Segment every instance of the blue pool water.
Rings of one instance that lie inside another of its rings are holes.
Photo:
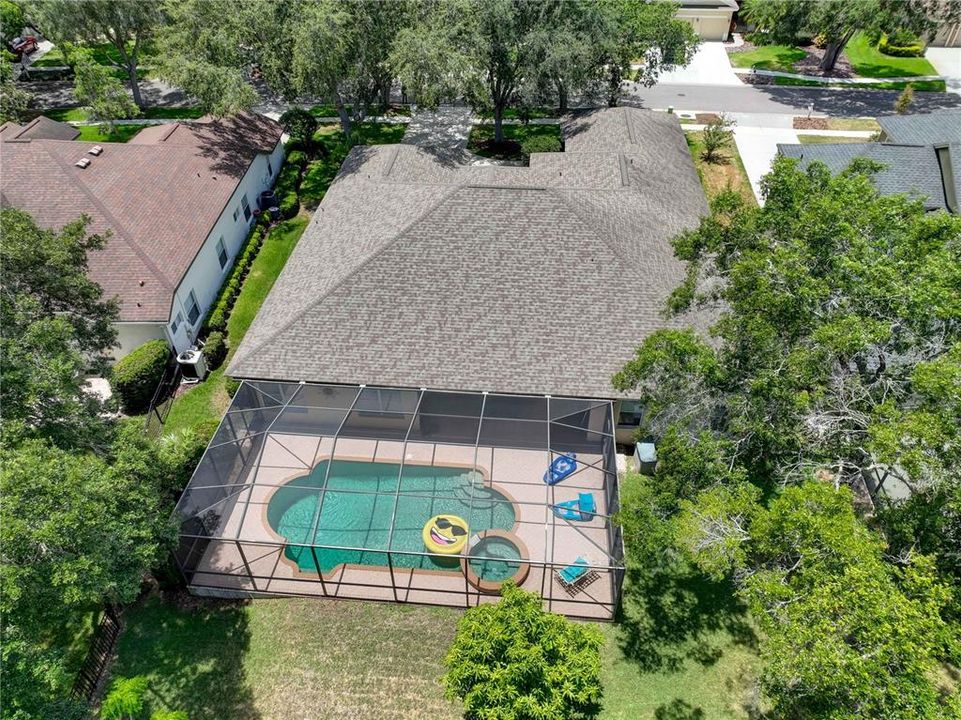
[[[424,555],[399,555],[399,551],[425,552],[421,529],[430,518],[439,514],[456,515],[467,520],[470,535],[492,528],[511,530],[515,521],[514,505],[499,492],[483,485],[480,473],[462,468],[404,464],[402,475],[400,464],[333,460],[328,474],[328,461],[321,462],[309,474],[290,481],[275,491],[268,504],[267,519],[273,530],[288,539],[285,555],[306,572],[316,572],[314,553],[322,572],[326,573],[343,563],[388,566],[386,550],[393,550],[392,561],[395,567],[460,570],[456,559]],[[304,545],[327,546],[313,551]],[[390,524],[395,528],[391,541]]]

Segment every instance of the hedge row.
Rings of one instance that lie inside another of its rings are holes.
[[[156,339],[144,343],[122,358],[113,366],[110,379],[112,390],[118,397],[125,413],[132,415],[140,414],[148,410],[155,391],[162,378],[170,353],[166,340]]]
[[[241,288],[243,281],[248,273],[263,241],[265,232],[264,226],[258,223],[248,238],[227,279],[221,288],[215,303],[204,324],[204,334],[215,332],[226,332],[227,320]]]
[[[883,34],[878,44],[878,50],[882,53],[890,56],[901,57],[920,57],[924,55],[925,49],[924,45],[919,41],[903,45],[894,44],[893,40],[886,35]]]
[[[274,190],[279,202],[278,206],[282,217],[286,219],[294,217],[299,212],[299,199],[298,194],[303,167],[306,163],[306,157],[303,152],[293,150],[279,175]]]

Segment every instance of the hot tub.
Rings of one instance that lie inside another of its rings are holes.
[[[489,529],[478,534],[471,542],[466,557],[462,559],[462,569],[469,582],[484,593],[498,593],[504,582],[512,580],[519,585],[523,583],[529,572],[529,555],[526,546],[518,536],[512,533],[498,529]]]

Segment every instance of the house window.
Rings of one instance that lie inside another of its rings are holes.
[[[183,321],[183,317],[182,313],[178,312],[173,322],[171,323],[170,328],[171,336],[176,336],[178,330],[180,326]]]
[[[268,157],[267,162],[268,177],[272,177],[273,173],[273,171],[271,163]]]
[[[191,290],[188,297],[186,305],[187,313],[187,318],[190,324],[194,325],[197,321],[200,315],[200,309],[193,290]]]
[[[238,206],[233,212],[233,218],[234,222],[236,222],[239,216],[240,211],[240,207]]]
[[[241,199],[241,204],[243,209],[244,217],[248,222],[251,218],[251,211],[246,195],[243,195]]]
[[[225,247],[223,235],[221,236],[217,243],[216,247],[220,268],[223,269],[226,267],[228,260],[228,255]]]
[[[642,405],[641,401],[627,400],[620,401],[617,424],[620,426],[630,426],[635,427],[639,426],[643,415]]]

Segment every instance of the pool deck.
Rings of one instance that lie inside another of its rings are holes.
[[[427,570],[369,565],[341,565],[319,578],[317,573],[304,572],[283,554],[283,540],[267,523],[267,503],[278,485],[310,472],[312,467],[325,459],[417,464],[480,469],[497,489],[514,499],[516,521],[513,531],[529,550],[530,570],[521,587],[541,594],[547,609],[571,616],[604,620],[613,619],[615,578],[608,555],[612,553],[602,456],[578,455],[578,470],[556,486],[547,486],[542,479],[550,459],[545,451],[479,447],[468,446],[344,438],[334,441],[328,437],[269,433],[246,479],[246,488],[215,508],[219,523],[216,537],[206,548],[190,583],[197,594],[309,595],[467,607],[497,600],[497,596],[479,592],[460,571]],[[557,579],[556,571],[581,556],[597,567],[598,577],[572,598]],[[598,514],[588,522],[571,522],[556,517],[550,510],[552,504],[576,498],[583,491],[593,491]]]

